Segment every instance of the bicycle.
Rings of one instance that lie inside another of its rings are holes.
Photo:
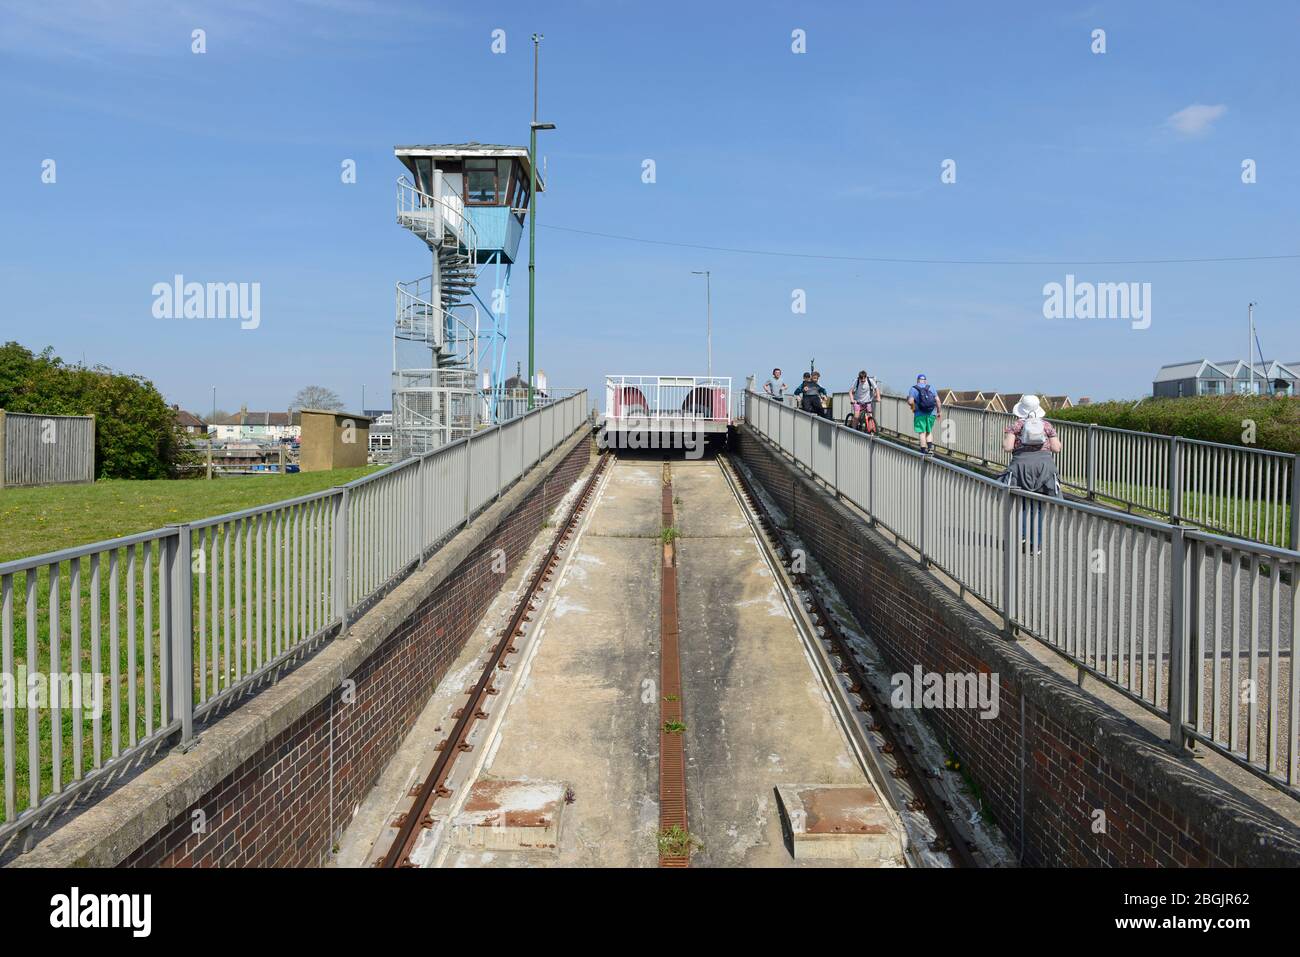
[[[845,417],[844,424],[848,428],[863,432],[870,435],[876,433],[877,425],[872,412],[872,407],[870,403],[856,403],[852,404],[852,411]]]

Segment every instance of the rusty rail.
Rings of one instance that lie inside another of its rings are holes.
[[[612,456],[602,453],[563,527],[535,572],[500,639],[492,648],[487,662],[476,684],[466,692],[469,696],[469,702],[455,713],[455,723],[449,736],[438,744],[438,756],[429,774],[415,796],[410,810],[399,819],[398,833],[387,853],[375,863],[376,868],[414,867],[410,857],[420,829],[433,826],[430,811],[435,801],[451,795],[446,780],[458,755],[473,750],[468,739],[474,721],[488,718],[484,708],[488,697],[499,693],[492,683],[494,672],[508,669],[506,656],[517,651],[513,640],[524,635],[524,624],[530,620],[530,613],[536,609],[536,600],[542,585],[550,580],[562,550],[570,539],[597,483]]]
[[[683,835],[688,835],[683,730],[667,730],[681,726],[683,712],[678,619],[677,563],[675,541],[665,534],[661,583],[660,726],[660,802],[660,834],[672,833],[674,827]],[[661,523],[664,530],[674,528],[674,507],[670,465],[664,462],[661,498]],[[660,853],[660,867],[684,868],[689,866],[689,840],[681,855]]]

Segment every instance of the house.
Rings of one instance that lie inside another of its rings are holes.
[[[1297,387],[1300,383],[1300,377],[1295,370],[1300,369],[1300,365],[1270,360],[1266,362],[1256,362],[1252,366],[1244,361],[1236,361],[1217,363],[1223,368],[1233,367],[1233,392],[1239,394],[1276,395],[1292,396],[1297,394]]]
[[[1300,375],[1295,370],[1297,364],[1274,361],[1252,364],[1243,360],[1213,361],[1202,359],[1162,366],[1153,381],[1152,396],[1158,398],[1171,398],[1210,395],[1255,394],[1295,395],[1300,384]]]
[[[299,438],[301,433],[299,414],[295,412],[249,412],[246,407],[241,407],[241,412],[224,418],[220,417],[209,424],[217,441],[253,440],[265,442],[276,442]]]
[[[1049,411],[1059,411],[1073,407],[1073,404],[1067,395],[1044,395],[1041,397],[1044,407]]]
[[[173,405],[173,414],[178,428],[190,435],[205,435],[208,431],[208,425],[198,417],[188,411],[180,409],[178,405]]]
[[[949,390],[940,390],[939,397],[944,407],[966,408],[986,412],[1002,412],[1006,411],[997,393],[977,391],[959,391]]]

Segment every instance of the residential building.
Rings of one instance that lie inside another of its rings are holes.
[[[188,411],[180,409],[178,405],[173,405],[172,409],[177,426],[187,434],[194,435],[206,435],[209,426],[201,419]]]
[[[214,420],[209,424],[217,441],[254,440],[264,442],[275,442],[299,438],[301,431],[299,415],[295,412],[248,411],[246,407],[242,407],[239,413]]]
[[[1295,395],[1300,384],[1300,377],[1294,369],[1299,368],[1296,364],[1273,361],[1251,364],[1243,360],[1210,361],[1206,358],[1162,366],[1153,381],[1152,396],[1158,398],[1172,398],[1209,395],[1252,394],[1265,395]]]

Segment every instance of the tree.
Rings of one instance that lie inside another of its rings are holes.
[[[310,385],[301,389],[294,398],[290,407],[290,411],[297,411],[304,408],[313,409],[341,410],[343,406],[342,400],[333,390],[317,385]]]
[[[151,381],[140,376],[117,373],[103,366],[66,365],[49,347],[37,355],[14,341],[0,347],[0,407],[10,411],[49,415],[95,415],[95,470],[98,477],[141,479],[167,478],[183,456],[186,444],[172,411]]]

